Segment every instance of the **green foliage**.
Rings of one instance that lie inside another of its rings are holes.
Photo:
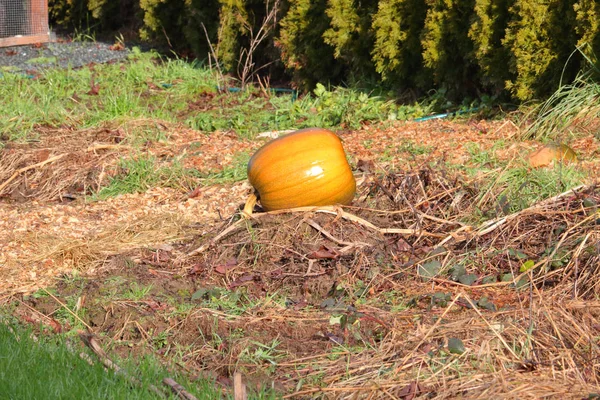
[[[377,8],[377,1],[373,0],[362,1],[348,0],[329,0],[326,13],[330,20],[330,27],[323,34],[323,41],[334,48],[334,57],[342,62],[352,76],[360,76],[362,80],[374,73],[372,62],[367,56],[372,48],[374,39],[371,28],[373,15]]]
[[[150,156],[138,156],[140,157],[129,159],[122,159],[119,166],[121,170],[115,177],[111,178],[109,185],[103,188],[96,194],[95,198],[102,199],[117,196],[121,194],[136,193],[143,192],[155,186],[183,188],[188,191],[191,185],[185,184],[195,172],[184,169],[178,160],[173,160],[170,165],[159,165],[157,158]]]
[[[326,13],[327,5],[326,0],[289,0],[289,8],[286,14],[280,22],[281,29],[277,41],[277,46],[281,53],[281,59],[297,84],[305,89],[314,88],[317,82],[335,82],[340,80],[343,72],[340,64],[335,62],[333,49],[325,44],[323,36],[330,23],[329,18]]]
[[[505,81],[510,78],[509,72],[506,67],[506,61],[509,57],[508,50],[502,44],[508,21],[508,9],[514,0],[475,0],[473,19],[468,33],[469,37],[473,42],[473,53],[472,57],[481,71],[479,77],[483,85],[489,88],[494,92],[498,92],[504,89]]]
[[[80,34],[84,33],[89,34],[95,31],[108,31],[118,29],[128,24],[135,23],[135,19],[138,18],[140,0],[122,0],[118,1],[102,0],[50,0],[48,4],[49,13],[49,17],[52,24],[66,29],[73,30]]]
[[[468,22],[473,14],[474,0],[425,0],[428,7],[422,36],[423,56],[423,65],[432,71],[435,83],[446,87],[451,91],[460,94],[468,93],[475,85],[473,78],[475,71],[474,66],[467,57],[472,52],[473,44],[468,35],[469,26]]]
[[[245,7],[245,0],[219,0],[221,7],[219,19],[220,25],[218,39],[218,56],[219,60],[226,70],[233,71],[237,64],[240,45],[239,41],[241,36],[247,29],[251,29],[251,27]]]
[[[574,62],[568,65],[569,68],[565,70],[565,64],[575,47],[577,40],[575,36],[573,27],[575,18],[572,1],[565,2],[558,0],[516,0],[510,8],[511,19],[508,24],[503,44],[510,52],[511,56],[509,66],[510,70],[514,77],[506,82],[506,87],[518,100],[529,100],[554,90],[559,79],[569,77],[562,75],[571,71],[571,80],[580,65]]]
[[[581,0],[573,4],[573,8],[575,12],[575,20],[576,18],[575,30],[578,40],[577,47],[580,48],[587,44],[587,48],[600,49],[600,5],[597,1],[591,0]]]
[[[379,0],[378,9],[373,18],[372,29],[374,30],[375,38],[373,49],[371,53],[376,70],[386,80],[397,77],[404,81],[411,80],[418,81],[420,77],[416,72],[422,64],[422,49],[420,39],[420,34],[424,25],[426,7],[423,0]]]
[[[81,30],[83,24],[89,21],[90,15],[89,11],[87,7],[88,0],[50,0],[48,3],[49,18],[52,24],[63,28],[72,29],[77,29]]]
[[[535,121],[520,135],[523,140],[529,139],[563,141],[567,138],[562,135],[569,134],[576,134],[587,129],[600,115],[600,85],[593,78],[594,69],[590,69],[576,78],[573,84],[561,85],[554,94],[544,102],[534,109]],[[600,139],[600,133],[596,132],[596,137]]]
[[[215,40],[217,35],[219,8],[219,0],[138,0],[140,7],[143,12],[143,26],[140,31],[141,39],[150,40],[166,46],[175,51],[181,52],[189,49],[200,59],[206,59],[209,49],[208,42],[202,24],[205,26],[210,39]]]

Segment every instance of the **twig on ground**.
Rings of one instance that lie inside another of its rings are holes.
[[[189,257],[202,253],[223,238],[239,228],[240,225],[249,218],[256,220],[271,215],[276,215],[286,213],[311,212],[318,213],[323,213],[341,216],[341,218],[357,223],[382,234],[391,234],[416,235],[434,237],[442,237],[442,235],[428,232],[417,229],[387,228],[381,228],[362,218],[344,211],[339,206],[322,206],[320,207],[308,206],[295,208],[278,210],[255,214],[248,215],[248,213],[243,213],[245,218],[238,220],[207,243],[186,254]],[[351,244],[356,245],[356,243]]]
[[[90,333],[93,329],[74,312],[65,304],[61,301],[55,296],[47,290],[45,289],[41,289],[43,290],[58,303],[72,315],[87,328]]]
[[[310,218],[306,218],[304,221],[309,225],[329,239],[338,244],[346,246],[355,247],[367,247],[371,245],[361,242],[348,242],[338,239],[322,227],[316,222]]]
[[[131,382],[137,385],[141,384],[140,380],[128,374],[109,358],[98,342],[93,334],[80,331],[79,336],[83,343],[91,349],[105,367],[111,369]],[[149,389],[161,398],[166,398],[163,392],[154,385],[149,385]]]
[[[163,380],[163,384],[170,387],[175,394],[181,398],[185,400],[198,400],[195,396],[190,393],[186,391],[184,387],[171,378],[164,378]]]
[[[134,384],[141,385],[141,381],[137,378],[130,375],[117,364],[111,360],[102,348],[93,334],[81,331],[79,333],[79,337],[87,347],[91,349],[105,367],[111,369]],[[162,383],[167,386],[179,397],[184,400],[198,400],[195,396],[186,391],[184,387],[171,378],[164,378]],[[157,387],[151,384],[148,387],[150,390],[161,398],[166,398],[165,394]]]

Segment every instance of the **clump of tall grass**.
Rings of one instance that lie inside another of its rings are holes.
[[[587,67],[581,71],[571,83],[561,84],[557,90],[551,97],[534,109],[528,116],[534,115],[535,119],[523,132],[521,139],[527,139],[564,141],[566,133],[576,133],[588,130],[592,124],[598,124],[597,120],[600,116],[600,70],[597,58],[593,55],[587,55],[580,46],[573,54],[580,53],[586,61]]]

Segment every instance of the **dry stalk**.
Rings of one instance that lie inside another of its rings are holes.
[[[247,20],[240,17],[243,21],[243,26],[249,35],[250,39],[248,48],[242,49],[238,60],[238,76],[240,77],[242,90],[254,76],[261,70],[273,63],[273,62],[268,63],[258,68],[255,68],[254,56],[260,44],[265,40],[276,25],[277,21],[277,15],[279,8],[280,0],[275,0],[272,6],[270,6],[270,1],[266,1],[266,14],[257,32],[255,33],[252,26]]]

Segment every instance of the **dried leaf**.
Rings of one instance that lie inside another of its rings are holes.
[[[308,257],[310,259],[337,259],[340,255],[340,253],[334,249],[326,246],[322,245],[319,249],[309,254]]]
[[[63,329],[62,325],[56,320],[52,318],[49,320],[49,324],[56,334],[57,333],[62,333]]]
[[[230,270],[236,267],[237,265],[237,259],[233,258],[231,259],[230,259],[224,264],[217,265],[214,270],[218,273],[223,274],[225,274]]]
[[[400,390],[396,392],[396,396],[404,400],[413,400],[417,396],[422,394],[426,391],[425,387],[416,381],[413,381],[408,384],[400,389]]]
[[[95,73],[92,73],[92,75],[90,79],[90,89],[87,93],[88,95],[95,96],[99,95],[100,85],[95,83]]]
[[[232,289],[243,285],[244,283],[252,281],[256,278],[254,274],[245,274],[233,281],[229,286],[230,289]]]

